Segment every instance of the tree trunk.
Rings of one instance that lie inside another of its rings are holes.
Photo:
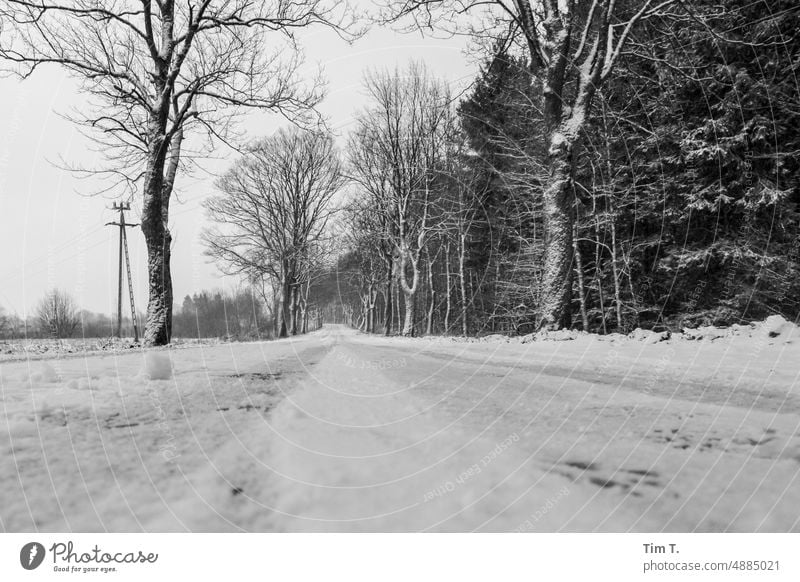
[[[446,307],[444,317],[444,324],[445,334],[450,334],[451,294],[450,267],[449,257],[450,249],[449,240],[445,247],[445,265],[446,287]]]
[[[598,299],[601,316],[602,333],[606,335],[607,331],[605,313],[603,285],[602,250],[600,243],[601,238],[600,233],[600,220],[597,208],[596,187],[593,182],[592,195],[592,214],[595,218],[594,224],[595,242],[595,276],[598,292]]]
[[[279,338],[284,338],[288,337],[289,327],[289,316],[291,297],[291,285],[288,276],[285,275],[281,283],[281,295],[278,309],[276,309],[276,323],[277,333]]]
[[[392,272],[390,267],[389,270],[386,281],[385,300],[384,311],[384,336],[390,336],[392,332],[393,306],[392,297],[393,290],[392,281]]]
[[[408,293],[404,291],[405,317],[402,331],[402,335],[406,337],[414,337],[415,333],[415,293]]]
[[[394,287],[394,303],[396,311],[394,315],[395,315],[395,320],[397,323],[398,328],[402,319],[401,306],[400,299],[399,282]]]
[[[618,255],[616,231],[615,218],[613,210],[611,210],[611,241],[612,263],[612,274],[614,281],[615,307],[617,330],[624,333],[622,315],[622,308],[620,282],[620,272],[618,261]]]
[[[415,316],[416,296],[419,289],[420,277],[419,263],[420,255],[419,250],[414,256],[407,248],[404,243],[400,250],[400,256],[398,268],[398,281],[404,295],[405,317],[402,331],[402,335],[406,337],[413,337],[416,331],[415,326]],[[409,262],[412,270],[411,284],[409,286],[407,270]]]
[[[290,317],[290,334],[293,336],[298,334],[298,318],[299,292],[297,284],[293,284],[291,288]]]
[[[299,291],[300,313],[300,333],[304,334],[308,332],[308,299],[311,282],[309,278],[300,288]]]
[[[574,233],[573,242],[575,258],[575,267],[577,275],[579,299],[580,303],[580,309],[583,331],[588,332],[589,325],[586,304],[585,288],[582,258],[579,246],[577,232],[578,226],[576,221],[574,228]]]
[[[427,315],[426,331],[426,335],[433,335],[433,324],[435,308],[435,291],[431,291],[431,299]]]
[[[628,282],[628,288],[633,306],[634,310],[634,318],[631,326],[626,326],[627,329],[632,329],[640,326],[639,315],[639,304],[636,298],[636,293],[631,275],[630,258],[630,247],[626,254],[623,250],[623,255],[626,266],[625,269],[626,275]]]
[[[432,335],[433,331],[433,322],[436,303],[436,293],[434,283],[433,268],[434,264],[430,259],[429,252],[428,255],[428,283],[430,294],[429,302],[429,307],[427,315],[426,335]]]
[[[168,104],[162,103],[161,107],[152,112],[148,129],[150,139],[143,192],[142,228],[148,252],[148,282],[149,296],[144,338],[144,345],[165,345],[171,342],[173,309],[173,290],[171,276],[171,234],[168,227],[170,200],[178,170],[184,131],[180,128],[172,137],[171,143],[167,138]]]
[[[154,140],[150,147],[147,172],[144,187],[142,221],[141,226],[148,252],[148,283],[149,295],[144,340],[145,345],[156,346],[169,344],[171,337],[172,307],[172,287],[170,267],[170,250],[171,236],[164,220],[163,195],[165,161],[163,137]]]
[[[572,144],[567,144],[564,135],[557,132],[551,142],[548,183],[543,192],[543,203],[545,230],[545,254],[542,284],[539,328],[552,330],[570,326],[569,309],[571,301],[571,279],[573,252],[573,218],[571,205],[572,167]]]
[[[365,293],[360,296],[361,304],[361,309],[362,313],[360,319],[360,325],[358,326],[359,330],[366,333],[369,328],[369,301],[368,297]]]
[[[376,331],[377,324],[376,320],[377,316],[376,308],[377,302],[377,290],[375,286],[375,282],[371,281],[369,288],[369,319],[370,323],[368,327],[368,332],[374,334]]]
[[[462,335],[467,336],[469,327],[468,324],[468,305],[466,285],[465,259],[466,255],[466,236],[462,233],[460,236],[459,261],[459,272],[461,299],[461,305]]]

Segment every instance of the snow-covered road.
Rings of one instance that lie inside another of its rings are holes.
[[[519,343],[381,338],[330,325],[320,332],[282,341],[49,360],[0,362],[0,529],[7,531],[475,531],[800,531],[800,348],[796,345],[734,338],[712,342],[609,342],[586,336],[574,341]]]

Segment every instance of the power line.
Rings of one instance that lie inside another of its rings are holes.
[[[75,244],[100,232],[102,227],[98,226],[88,231],[80,233],[60,243],[44,254],[39,255],[33,258],[28,260],[22,265],[6,272],[2,277],[7,280],[15,278],[25,273],[25,267],[29,265],[36,264],[48,259],[52,259],[56,255],[64,251],[72,248]],[[97,243],[92,246],[96,246],[101,243]]]

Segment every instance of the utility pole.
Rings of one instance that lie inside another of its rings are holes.
[[[119,258],[118,281],[117,324],[116,336],[121,338],[122,332],[122,310],[123,280],[124,276],[123,269],[123,259],[125,264],[127,273],[128,287],[134,336],[134,341],[138,343],[139,339],[138,328],[135,307],[130,265],[129,255],[127,242],[126,227],[134,227],[139,225],[137,224],[126,223],[124,212],[130,210],[130,202],[115,204],[114,202],[112,209],[119,212],[119,222],[114,222],[106,223],[106,226],[110,225],[119,227]]]

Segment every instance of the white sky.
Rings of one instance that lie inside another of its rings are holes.
[[[88,142],[70,122],[58,116],[81,104],[75,83],[57,67],[44,68],[26,82],[8,78],[0,80],[0,212],[0,306],[21,316],[31,313],[45,290],[56,287],[69,291],[84,309],[115,314],[117,277],[118,229],[102,225],[116,218],[108,209],[114,199],[84,195],[98,191],[98,185],[53,165],[61,159],[87,168],[97,164]],[[471,82],[478,66],[463,54],[464,38],[446,40],[423,38],[418,34],[401,34],[379,27],[350,47],[327,30],[309,34],[304,44],[309,64],[322,63],[329,85],[329,94],[321,109],[341,133],[346,132],[353,113],[366,101],[360,88],[365,69],[404,66],[411,58],[424,61],[432,73],[448,81],[458,90]],[[234,286],[237,281],[224,278],[204,254],[199,235],[206,219],[200,202],[213,192],[213,178],[200,175],[194,178],[179,178],[178,195],[171,208],[171,224],[174,240],[172,264],[175,299],[179,305],[184,296],[200,290]],[[145,245],[141,233],[135,228],[129,238],[137,310],[144,311],[147,298]],[[248,131],[252,137],[272,133],[279,125],[273,116],[258,116],[247,122]],[[127,220],[138,222],[138,200],[135,210]],[[224,168],[235,155],[228,153]]]

